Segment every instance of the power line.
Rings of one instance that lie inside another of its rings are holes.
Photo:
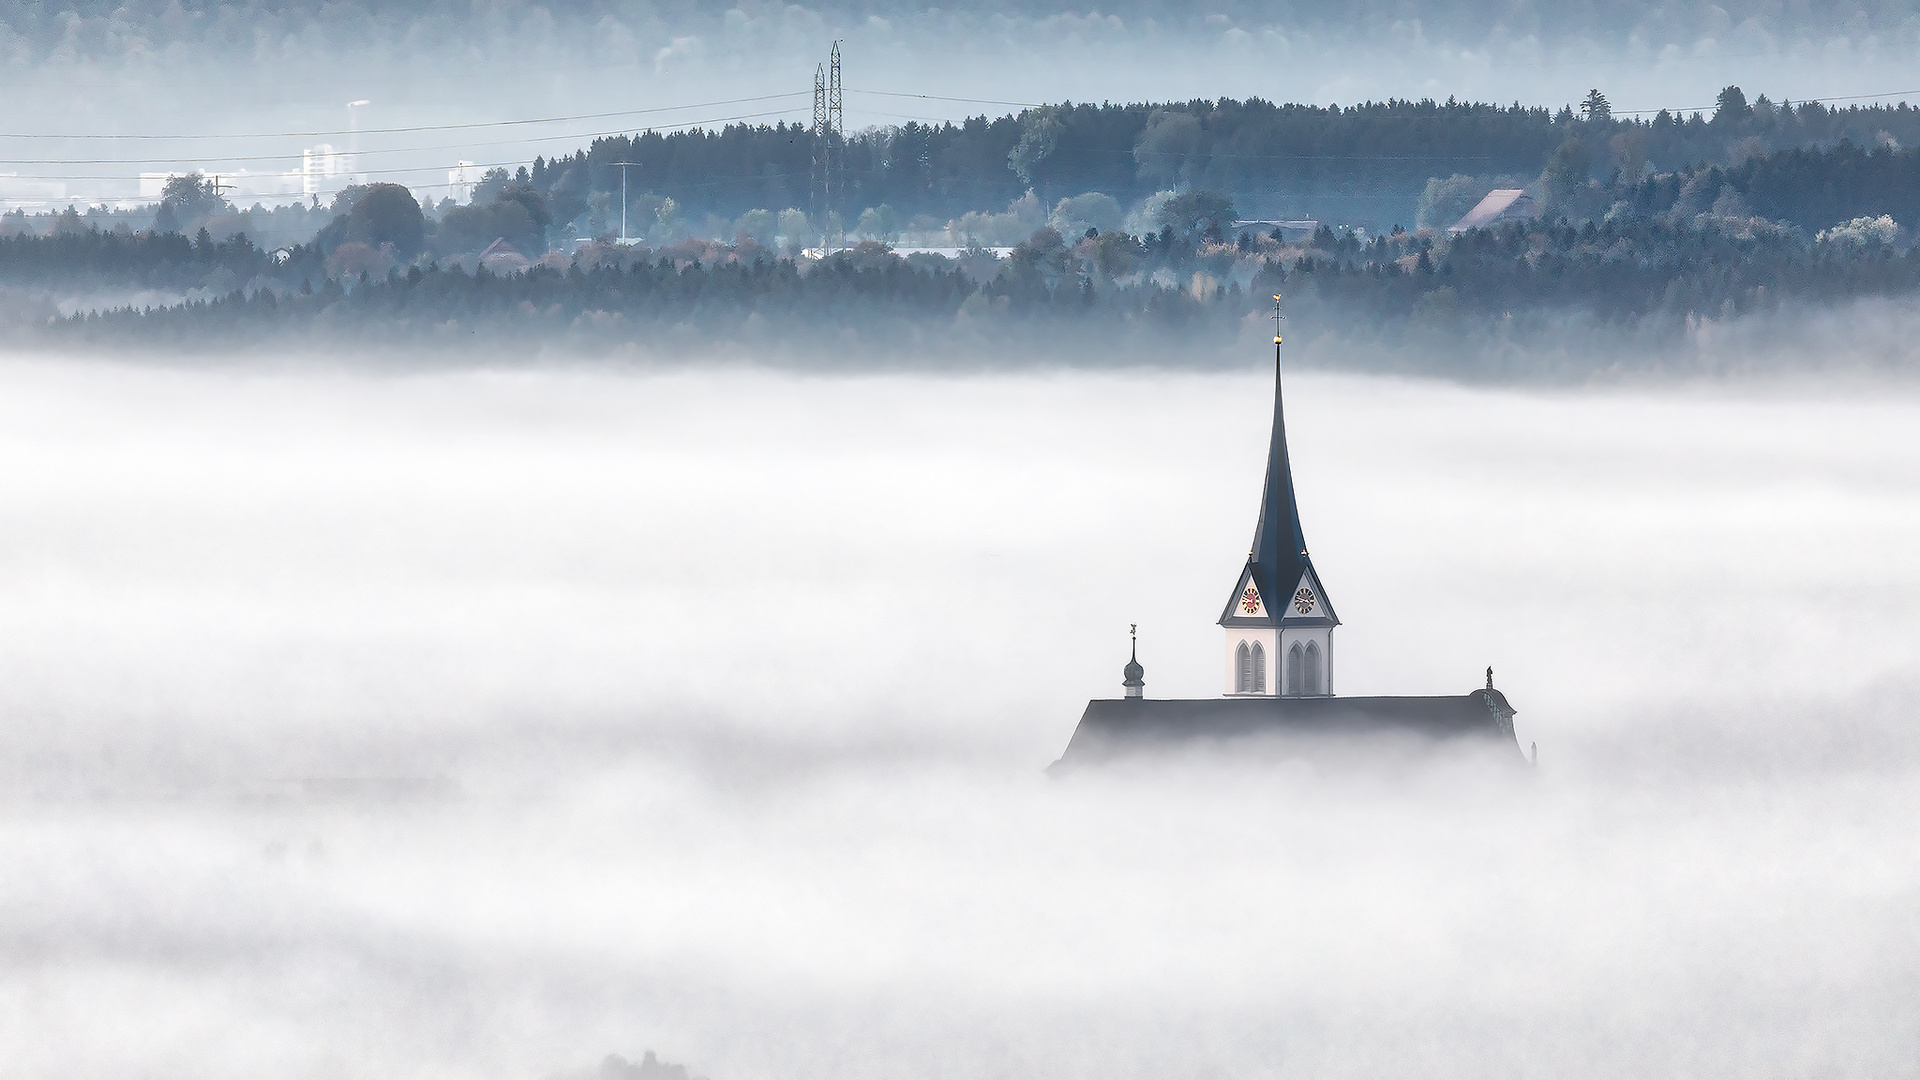
[[[1910,96],[1920,96],[1920,90],[1910,90],[1875,94],[1849,95],[1800,98],[1797,103],[1785,98],[1780,104],[1804,104],[1840,101],[1854,101],[1885,98],[1902,98]],[[1718,108],[1718,104],[1708,106],[1684,108],[1642,109],[1625,110],[1619,109],[1610,110],[1613,114],[1636,115],[1656,114],[1663,111],[1678,115],[1709,112]]]
[[[532,143],[599,138],[640,133],[628,128],[613,130],[532,136],[515,139],[428,146],[394,147],[359,151],[363,155],[424,152],[439,150],[458,150],[484,146],[523,145]],[[67,159],[0,159],[0,165],[130,165],[179,163],[180,157],[163,158]],[[646,130],[653,131],[698,127],[794,113],[798,109],[781,109],[657,125]],[[284,154],[221,156],[210,159],[219,162],[288,161],[291,155]],[[354,155],[345,151],[337,151],[327,156],[346,158]],[[63,177],[21,177],[28,178],[60,179]]]
[[[588,114],[453,124],[420,125],[362,130],[359,134],[389,134],[486,129],[658,114],[732,104],[805,97],[809,92],[799,91],[679,105]],[[114,134],[0,133],[0,139],[167,141],[280,138],[316,138],[352,135],[352,129],[211,134]],[[846,93],[935,101],[1031,108],[1049,107],[1046,103],[847,88]],[[1920,89],[1866,94],[1805,97],[1799,103],[1864,100],[1920,96]],[[772,115],[792,109],[697,121],[685,121],[659,126],[676,128]],[[362,151],[366,153],[399,152],[407,150],[458,149],[462,145],[502,145],[502,143],[400,148]],[[163,161],[168,159],[95,159],[70,163],[119,163],[134,164]],[[1682,114],[1708,111],[1716,106],[1667,107],[1665,111]],[[539,136],[511,142],[593,137],[601,134]],[[1640,115],[1658,113],[1660,108],[1611,110],[1617,115]],[[274,155],[250,157],[227,157],[220,161],[267,160]],[[945,118],[878,113],[912,119],[941,120]],[[43,162],[23,160],[16,163],[69,163],[65,161]]]
[[[497,145],[521,145],[526,142],[572,140],[611,137],[633,134],[628,128],[615,130],[540,137],[529,140],[512,140],[505,143],[459,144],[441,147],[398,148],[380,151],[363,151],[369,153],[421,152],[437,149],[459,149],[472,146]],[[106,159],[93,160],[0,161],[0,165],[11,164],[47,164],[70,165],[162,163],[179,161],[176,159]],[[0,179],[37,180],[111,180],[129,179],[123,175],[5,174]],[[780,110],[698,121],[689,121],[682,125],[662,125],[666,128],[689,127],[767,116],[784,115],[796,110]],[[366,175],[387,175],[434,170],[437,166],[414,166],[371,170],[357,170]],[[220,162],[259,160],[290,161],[289,155],[270,155],[259,157],[215,158]],[[469,163],[469,167],[484,168],[524,165],[524,159],[488,163]],[[347,157],[345,152],[326,156]]]
[[[912,93],[879,91],[855,89],[849,89],[845,92],[882,96],[911,98],[926,100],[979,104],[988,104],[1029,108],[1038,108],[1047,107],[1045,103],[1026,102],[933,95]]]
[[[800,179],[807,174],[796,170],[769,173],[761,172],[708,178],[698,182],[675,183],[675,191],[706,191],[734,185],[760,184],[770,180]],[[37,205],[48,203],[86,204],[90,206],[130,202],[141,197],[124,195],[93,198],[71,193],[56,197],[0,196],[0,203],[19,203]],[[475,181],[409,184],[405,186],[414,191],[447,189],[472,185]],[[294,195],[299,193],[252,191],[236,188],[236,192],[243,196],[251,194],[255,197]],[[482,169],[515,165],[519,162],[468,163],[468,167]],[[113,180],[125,177],[75,177],[66,179]]]
[[[378,129],[362,129],[359,134],[385,134],[516,126],[663,113],[691,109],[805,96],[803,92],[783,93],[646,109],[555,117],[454,124],[427,125]],[[0,138],[79,140],[196,140],[274,138],[307,138],[352,135],[351,130],[212,134],[144,135],[0,133]]]
[[[945,96],[898,92],[879,91],[849,88],[846,92],[873,95],[978,104],[987,104],[1028,108],[1044,108],[1063,103],[1047,103]],[[1920,96],[1920,89],[1866,94],[1805,97],[1797,99],[1798,104],[1838,101],[1849,101]],[[1658,113],[1661,108],[1632,109],[1614,109],[1613,113],[1633,115]],[[1665,111],[1677,113],[1706,112],[1717,106],[1679,108],[1668,107]],[[903,116],[907,114],[879,114]],[[915,119],[931,119],[919,117],[907,117]],[[1136,104],[1153,104],[1145,102]]]

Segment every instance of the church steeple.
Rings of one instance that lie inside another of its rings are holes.
[[[1275,372],[1273,422],[1265,482],[1252,548],[1219,623],[1228,632],[1229,693],[1330,694],[1329,659],[1331,628],[1339,624],[1313,567],[1305,541],[1293,484],[1284,418],[1280,297],[1275,295]],[[1268,679],[1266,663],[1272,657],[1275,677]]]

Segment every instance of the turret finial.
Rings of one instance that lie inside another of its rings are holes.
[[[1272,316],[1275,328],[1274,341],[1276,347],[1283,343],[1280,333],[1280,323],[1285,317],[1281,309],[1282,294],[1273,294],[1274,308]]]
[[[1493,690],[1493,670],[1490,665],[1486,670],[1486,689]]]
[[[1130,660],[1123,670],[1123,684],[1126,699],[1138,700],[1143,698],[1144,680],[1144,670],[1137,660],[1137,624],[1130,624],[1130,635],[1131,641]]]

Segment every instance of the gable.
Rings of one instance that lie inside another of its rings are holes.
[[[1254,575],[1254,564],[1248,563],[1244,568],[1220,618],[1219,623],[1224,626],[1271,626],[1274,621]]]
[[[1266,618],[1267,614],[1264,598],[1260,595],[1257,583],[1253,580],[1250,567],[1243,573],[1241,582],[1232,599],[1232,613],[1238,618]]]
[[[1323,622],[1337,625],[1339,621],[1310,562],[1303,571],[1291,592],[1285,598],[1281,616],[1282,622]]]

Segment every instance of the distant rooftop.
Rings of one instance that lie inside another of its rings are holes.
[[[1482,228],[1501,221],[1525,219],[1530,219],[1537,215],[1535,201],[1522,189],[1496,189],[1487,194],[1484,198],[1456,223],[1449,227],[1447,231],[1457,233],[1476,228]]]

